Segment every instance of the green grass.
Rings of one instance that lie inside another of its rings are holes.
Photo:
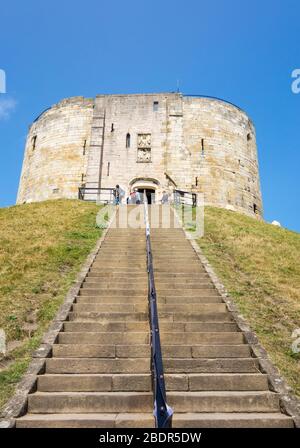
[[[293,341],[291,337],[293,331],[300,327],[300,234],[267,224],[237,213],[210,207],[205,207],[205,236],[197,241],[199,245],[229,292],[240,310],[258,336],[261,343],[266,348],[271,359],[297,395],[300,396],[300,356],[291,350],[291,345]]]
[[[73,200],[57,200],[0,209],[0,328],[4,328],[10,346],[14,347],[0,363],[0,408],[13,393],[16,384],[28,367],[32,351],[37,348],[44,332],[55,315],[82,264],[94,246],[101,233],[101,229],[96,227],[96,214],[99,209],[96,205]]]

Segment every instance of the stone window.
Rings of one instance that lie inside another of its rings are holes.
[[[257,206],[254,202],[253,206],[253,210],[256,215],[257,211],[258,213]]]
[[[252,138],[251,133],[248,133],[247,136],[247,141],[250,141]]]
[[[85,138],[83,145],[83,155],[87,154],[86,153],[86,145],[87,141]]]
[[[108,162],[107,165],[107,175],[109,178],[110,172],[110,162]]]
[[[130,148],[130,140],[131,138],[130,133],[127,133],[126,138],[126,148]]]
[[[114,132],[114,123],[112,123],[111,126],[111,132]]]
[[[204,145],[204,140],[202,137],[201,142],[201,154],[203,157],[205,152]]]
[[[153,104],[153,110],[154,112],[158,111],[159,103],[158,101],[154,101]]]
[[[32,137],[32,150],[35,150],[36,148],[36,144],[37,136],[36,135]]]
[[[137,145],[137,162],[142,162],[146,163],[151,162],[151,134],[138,134]]]

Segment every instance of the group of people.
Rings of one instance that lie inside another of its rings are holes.
[[[128,204],[141,204],[142,200],[142,197],[140,192],[135,188],[136,189],[132,190],[126,200],[127,205]],[[118,185],[116,185],[114,192],[114,201],[115,205],[119,205],[122,201],[125,195],[125,191]],[[165,191],[163,191],[161,202],[162,204],[166,204],[169,203],[169,194]]]

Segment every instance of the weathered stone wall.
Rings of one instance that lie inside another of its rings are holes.
[[[64,100],[47,110],[34,122],[30,128],[26,143],[24,160],[17,201],[19,203],[39,201],[58,198],[76,198],[78,194],[78,188],[81,184],[83,175],[85,175],[87,167],[87,157],[89,145],[91,123],[93,110],[93,101],[82,97],[75,97]]]
[[[175,187],[185,190],[203,192],[206,204],[230,208],[260,217],[262,210],[254,126],[245,113],[235,106],[221,100],[167,93],[163,94],[120,95],[98,95],[94,101],[79,97],[63,101],[44,113],[31,127],[27,142],[18,202],[42,200],[57,197],[77,198],[78,187],[84,182],[88,186],[98,186],[100,177],[102,187],[112,187],[119,183],[127,195],[132,187],[153,187],[159,199],[163,190],[171,190]],[[32,148],[33,136],[37,136],[35,149]],[[130,135],[130,145],[126,144],[126,135]],[[84,140],[86,149],[83,155]],[[101,169],[101,151],[103,156]]]

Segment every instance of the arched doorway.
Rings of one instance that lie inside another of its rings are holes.
[[[145,191],[146,192],[148,203],[151,204],[155,203],[156,200],[157,202],[157,195],[159,188],[159,181],[155,179],[151,178],[133,178],[129,183],[130,190],[138,189],[137,190],[143,195]]]

